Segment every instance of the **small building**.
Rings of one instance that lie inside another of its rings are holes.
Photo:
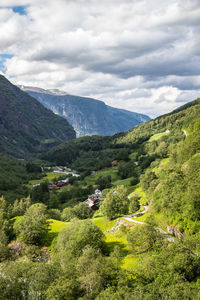
[[[32,184],[33,189],[34,188],[40,186],[41,183],[35,183],[37,184]]]
[[[85,199],[85,202],[90,208],[94,210],[98,210],[100,201],[101,201],[101,191],[98,189],[96,189],[94,194],[90,195],[86,201]]]
[[[64,179],[66,180],[58,180],[60,181],[56,182],[56,186],[60,188],[66,186],[70,185],[69,184],[69,178]]]

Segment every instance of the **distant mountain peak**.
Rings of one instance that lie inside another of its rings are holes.
[[[126,131],[142,123],[150,120],[150,118],[146,115],[121,109],[116,108],[106,105],[103,101],[87,97],[83,97],[79,96],[71,95],[67,93],[56,89],[51,90],[47,90],[33,87],[24,87],[24,85],[21,89],[29,94],[36,99],[47,108],[51,110],[56,114],[66,118],[76,131],[77,137],[89,135],[93,135],[110,136],[120,132]]]

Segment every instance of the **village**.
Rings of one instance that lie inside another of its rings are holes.
[[[53,190],[54,189],[59,190],[71,185],[70,180],[70,179],[74,177],[77,178],[81,176],[76,171],[69,168],[65,166],[57,166],[55,167],[42,167],[42,172],[50,172],[61,175],[62,176],[66,175],[66,178],[62,179],[55,180],[49,180],[48,183],[48,187],[49,191]],[[87,199],[82,201],[85,203],[94,211],[98,210],[100,203],[102,200],[102,195],[100,190],[96,189],[93,194],[89,195]],[[32,184],[32,188],[35,188],[41,185],[42,182],[40,182]],[[93,171],[91,175],[92,175],[97,172]]]

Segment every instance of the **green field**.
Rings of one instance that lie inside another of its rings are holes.
[[[62,228],[67,226],[68,223],[67,222],[63,222],[58,220],[50,219],[46,220],[49,222],[49,230],[47,235],[44,241],[45,245],[49,247],[50,247],[51,250],[53,244],[53,240],[55,239]]]
[[[112,227],[116,225],[116,220],[109,220],[105,217],[95,217],[97,218],[93,218],[92,220],[104,233],[107,230],[111,229]]]
[[[84,184],[89,185],[95,185],[95,184],[97,180],[100,176],[105,176],[110,175],[112,180],[112,181],[116,181],[118,178],[117,171],[118,173],[118,167],[113,167],[111,168],[99,171],[94,175],[92,175],[85,177],[84,182]]]
[[[161,133],[154,134],[153,137],[152,135],[148,142],[150,142],[155,141],[159,139],[163,136],[170,134],[166,132],[163,132]]]
[[[33,180],[29,181],[29,185],[31,185],[47,181],[52,181],[54,179],[58,179],[59,177],[65,175],[62,173],[46,172],[45,174],[47,175],[42,178],[37,180]]]
[[[118,180],[112,183],[114,186],[122,185],[126,186],[126,187],[131,185],[131,182],[132,178],[126,178],[128,179]]]

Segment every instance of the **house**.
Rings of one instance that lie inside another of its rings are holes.
[[[101,191],[98,189],[95,190],[95,195],[99,196],[100,198],[101,194]]]
[[[85,199],[85,202],[91,209],[96,210],[99,208],[99,204],[101,200],[101,191],[97,189],[96,189],[94,194],[90,195],[86,201]]]
[[[33,189],[34,188],[40,186],[41,183],[35,183],[37,184],[32,184]]]
[[[66,186],[70,185],[69,184],[69,178],[64,179],[66,180],[58,180],[60,181],[56,182],[56,186],[60,188]]]

